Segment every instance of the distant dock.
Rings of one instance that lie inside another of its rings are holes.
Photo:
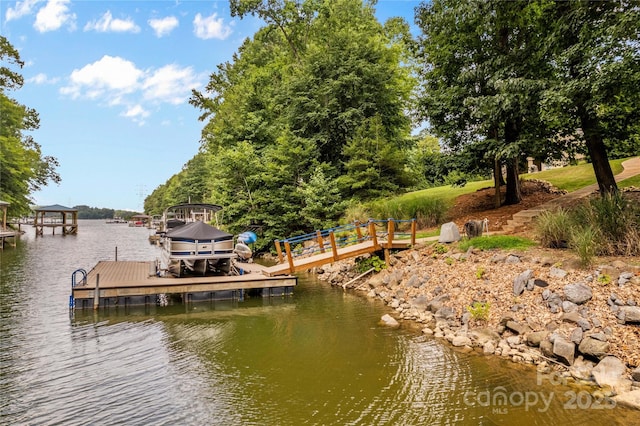
[[[270,277],[263,274],[264,266],[255,263],[238,265],[242,270],[242,275],[224,276],[194,276],[177,278],[159,277],[155,275],[155,261],[101,261],[88,273],[80,269],[72,274],[72,291],[70,299],[70,308],[81,309],[111,308],[119,306],[161,304],[170,299],[183,303],[212,300],[243,300],[247,293],[263,297],[292,295],[297,282],[297,277],[289,275]]]

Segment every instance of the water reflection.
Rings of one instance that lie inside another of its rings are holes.
[[[562,423],[566,425],[637,424],[638,412],[622,409],[572,408],[567,399],[573,389],[563,383],[537,383],[535,371],[497,359],[457,352],[410,329],[387,329],[378,323],[386,309],[380,303],[332,288],[309,277],[301,277],[293,297],[203,303],[163,307],[149,306],[68,312],[71,272],[80,266],[88,269],[100,260],[113,259],[116,245],[122,260],[152,260],[158,250],[148,244],[146,229],[81,222],[78,236],[33,238],[27,234],[15,248],[0,253],[0,289],[0,424],[114,424],[211,424],[310,425],[340,424],[365,425],[479,424],[542,425]],[[517,397],[535,394],[551,398],[549,406],[519,403]],[[499,391],[512,400],[508,405],[499,404]]]

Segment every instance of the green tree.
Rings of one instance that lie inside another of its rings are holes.
[[[378,116],[381,123],[379,142],[384,145],[374,166],[382,178],[370,181],[367,185],[379,185],[378,192],[405,185],[404,154],[410,123],[405,113],[408,108],[413,81],[400,62],[406,55],[406,40],[399,33],[408,33],[408,27],[397,20],[384,28],[375,18],[372,3],[355,0],[322,1],[258,0],[231,1],[232,14],[241,17],[252,14],[261,17],[267,23],[251,39],[247,39],[230,62],[220,65],[211,78],[205,93],[193,92],[190,102],[202,112],[200,119],[204,122],[202,145],[208,156],[209,182],[207,186],[212,196],[225,206],[225,218],[234,230],[255,222],[263,225],[267,238],[281,238],[292,233],[309,231],[337,215],[331,208],[317,209],[318,189],[310,189],[311,182],[334,189],[339,176],[346,173],[341,152],[356,136],[363,124]],[[333,205],[341,207],[341,197]],[[316,171],[322,167],[323,179]],[[354,191],[348,188],[347,197]]]
[[[482,156],[477,159],[489,168],[493,166],[496,190],[496,205],[499,205],[500,163],[505,164],[507,172],[506,204],[520,202],[519,173],[519,160],[525,155],[532,155],[540,150],[540,141],[548,137],[548,129],[540,119],[539,102],[548,80],[550,71],[546,58],[540,48],[544,35],[544,14],[549,4],[546,0],[517,2],[489,1],[458,2],[449,0],[421,4],[417,14],[417,21],[424,34],[418,40],[418,55],[423,65],[421,73],[424,82],[421,95],[420,110],[449,148],[459,152],[476,145],[467,152],[475,152]]]
[[[545,93],[544,103],[547,108],[547,118],[561,124],[563,128],[580,127],[592,163],[601,195],[618,191],[610,165],[608,153],[613,143],[631,143],[635,145],[622,150],[632,153],[640,151],[638,144],[638,121],[640,106],[638,89],[640,82],[640,59],[638,22],[640,22],[640,9],[636,0],[624,0],[615,2],[586,1],[566,2],[556,2],[548,15],[548,25],[552,29],[545,44],[553,56],[554,78],[552,87]]]
[[[344,146],[342,151],[345,173],[338,178],[339,185],[343,188],[343,191],[360,199],[370,199],[393,193],[407,182],[402,180],[406,176],[404,168],[405,160],[403,151],[389,141],[380,117],[377,116],[364,121],[352,139]]]
[[[15,50],[5,37],[0,36],[0,57],[5,65],[0,67],[0,199],[10,203],[9,210],[9,216],[20,216],[30,212],[31,194],[46,185],[51,181],[59,184],[60,178],[55,169],[59,164],[54,157],[43,155],[40,146],[28,132],[36,130],[39,126],[39,119],[36,111],[19,103],[7,96],[6,91],[22,88],[23,78],[19,73],[11,69],[10,66],[22,67],[23,63],[17,50]]]

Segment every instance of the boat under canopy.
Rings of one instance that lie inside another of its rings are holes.
[[[166,233],[166,237],[170,238],[173,240],[226,240],[233,239],[233,235],[225,232],[217,228],[200,221],[185,223],[184,225],[172,228]]]
[[[231,265],[231,259],[236,258],[237,254],[234,251],[233,235],[200,221],[195,221],[170,229],[166,233],[163,245],[163,259],[167,268],[173,275],[180,276],[188,272],[205,276],[208,272],[227,275],[230,271]]]

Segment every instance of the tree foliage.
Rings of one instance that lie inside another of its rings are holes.
[[[201,138],[207,155],[209,201],[225,205],[225,220],[235,232],[249,225],[261,224],[268,238],[281,238],[296,232],[307,232],[337,220],[345,198],[356,197],[365,199],[396,191],[407,184],[405,148],[410,129],[407,113],[413,82],[408,69],[401,64],[406,55],[406,26],[396,20],[386,28],[375,19],[373,4],[359,0],[318,1],[266,0],[235,0],[230,2],[233,16],[257,15],[267,23],[252,38],[245,41],[231,61],[218,66],[203,93],[194,92],[190,102],[202,111],[201,118],[205,123]],[[367,182],[361,182],[359,176],[369,175]]]
[[[36,130],[39,126],[39,119],[36,111],[20,104],[6,94],[6,90],[13,90],[21,88],[23,81],[23,77],[9,66],[23,67],[23,63],[18,53],[4,36],[0,36],[0,57],[7,66],[0,66],[0,199],[10,203],[8,212],[9,216],[19,216],[27,214],[30,210],[31,194],[51,182],[59,183],[60,178],[55,169],[59,164],[54,157],[43,155],[40,146],[28,132]]]

